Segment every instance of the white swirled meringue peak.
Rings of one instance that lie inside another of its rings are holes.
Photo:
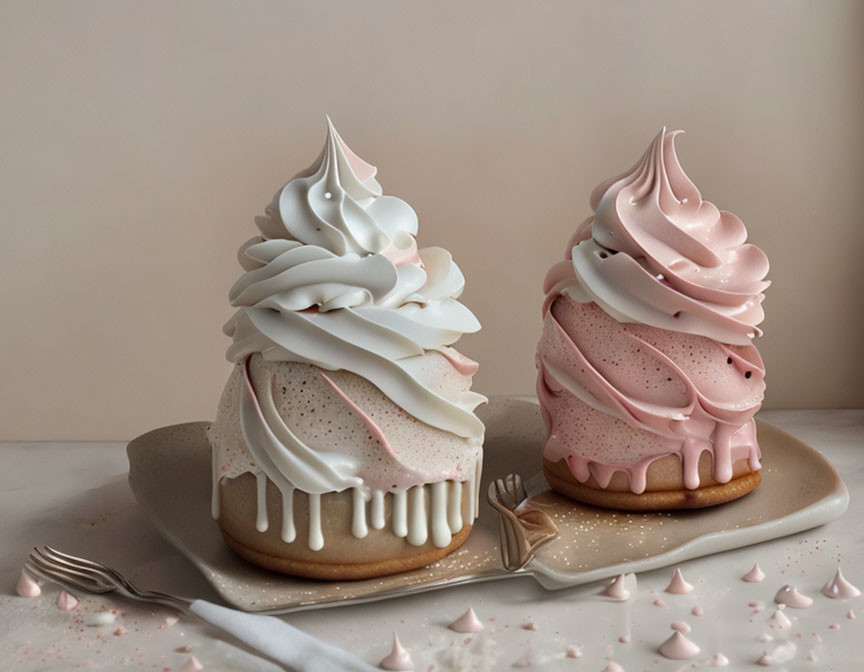
[[[295,490],[310,496],[310,549],[323,547],[318,499],[324,494],[354,490],[353,533],[358,537],[366,536],[368,511],[373,529],[383,528],[383,497],[392,494],[393,532],[417,546],[430,539],[443,548],[462,527],[462,485],[469,484],[473,493],[467,524],[476,516],[484,427],[473,411],[486,398],[469,389],[477,364],[450,347],[464,333],[477,332],[481,324],[458,299],[464,289],[464,276],[444,248],[417,248],[418,217],[405,201],[384,194],[375,178],[378,170],[358,157],[344,142],[328,117],[325,146],[315,162],[280,189],[256,224],[260,232],[241,246],[238,257],[245,272],[230,290],[229,299],[236,312],[222,330],[233,339],[226,357],[237,365],[223,395],[217,420],[209,429],[213,450],[213,517],[220,516],[220,482],[250,472],[258,478],[258,530],[267,531],[266,484],[268,480],[283,493],[283,541],[294,542],[291,504]]]

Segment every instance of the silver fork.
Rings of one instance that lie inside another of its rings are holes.
[[[142,590],[135,586],[119,572],[101,563],[63,553],[47,546],[32,549],[24,568],[35,576],[50,579],[71,588],[97,594],[116,593],[132,599],[165,605],[192,615],[234,637],[249,647],[298,672],[328,672],[339,669],[348,672],[373,672],[377,670],[350,653],[317,639],[275,617],[242,612],[201,600],[194,600],[154,591]]]
[[[63,553],[48,546],[33,549],[25,565],[27,569],[35,574],[42,575],[70,587],[98,594],[117,592],[132,599],[162,604],[183,611],[188,610],[193,600],[159,592],[139,589],[117,571],[103,564]]]

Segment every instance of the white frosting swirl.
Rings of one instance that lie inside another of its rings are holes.
[[[425,423],[477,443],[482,440],[484,427],[472,410],[486,398],[469,390],[446,393],[424,378],[422,359],[430,351],[443,351],[464,333],[475,332],[481,327],[472,313],[458,301],[465,279],[447,251],[441,248],[416,249],[417,215],[406,202],[384,194],[375,179],[376,169],[355,155],[342,140],[328,118],[328,134],[324,149],[314,164],[283,187],[256,223],[261,233],[240,247],[239,260],[246,272],[230,291],[230,302],[238,309],[223,329],[233,340],[226,357],[236,363],[259,351],[266,360],[310,363],[329,370],[344,369],[366,378],[406,412]]]

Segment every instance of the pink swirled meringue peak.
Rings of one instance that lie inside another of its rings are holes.
[[[456,548],[467,536],[478,512],[484,426],[474,411],[486,398],[470,389],[477,364],[451,347],[463,334],[479,331],[480,323],[459,299],[466,281],[447,249],[417,246],[418,216],[407,202],[382,192],[376,168],[351,151],[328,118],[324,147],[315,162],[283,186],[255,222],[259,232],[240,246],[238,256],[243,272],[228,294],[235,313],[222,329],[232,340],[226,356],[235,366],[208,434],[213,450],[212,514],[235,553],[270,569],[317,578],[368,578],[424,565]]]
[[[746,494],[759,485],[760,454],[753,417],[763,401],[765,368],[752,339],[760,335],[768,260],[761,250],[749,242],[741,219],[705,200],[679,164],[674,143],[680,132],[661,130],[633,169],[601,183],[589,197],[593,215],[578,226],[567,244],[564,259],[551,267],[544,282],[543,331],[537,350],[537,392],[548,434],[543,445],[544,471],[553,488],[570,497],[595,505],[634,510],[694,508],[722,503]]]

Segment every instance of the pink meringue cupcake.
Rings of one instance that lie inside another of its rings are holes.
[[[552,266],[545,279],[544,327],[537,351],[537,391],[548,434],[542,448],[544,473],[554,490],[584,503],[627,510],[654,510],[705,507],[746,495],[760,484],[760,454],[753,417],[764,397],[764,364],[752,340],[759,335],[768,261],[761,249],[746,242],[747,232],[740,219],[704,200],[678,163],[674,143],[678,131],[667,133],[664,128],[632,170],[599,184],[590,197],[594,214],[579,226],[567,245],[566,259]]]

